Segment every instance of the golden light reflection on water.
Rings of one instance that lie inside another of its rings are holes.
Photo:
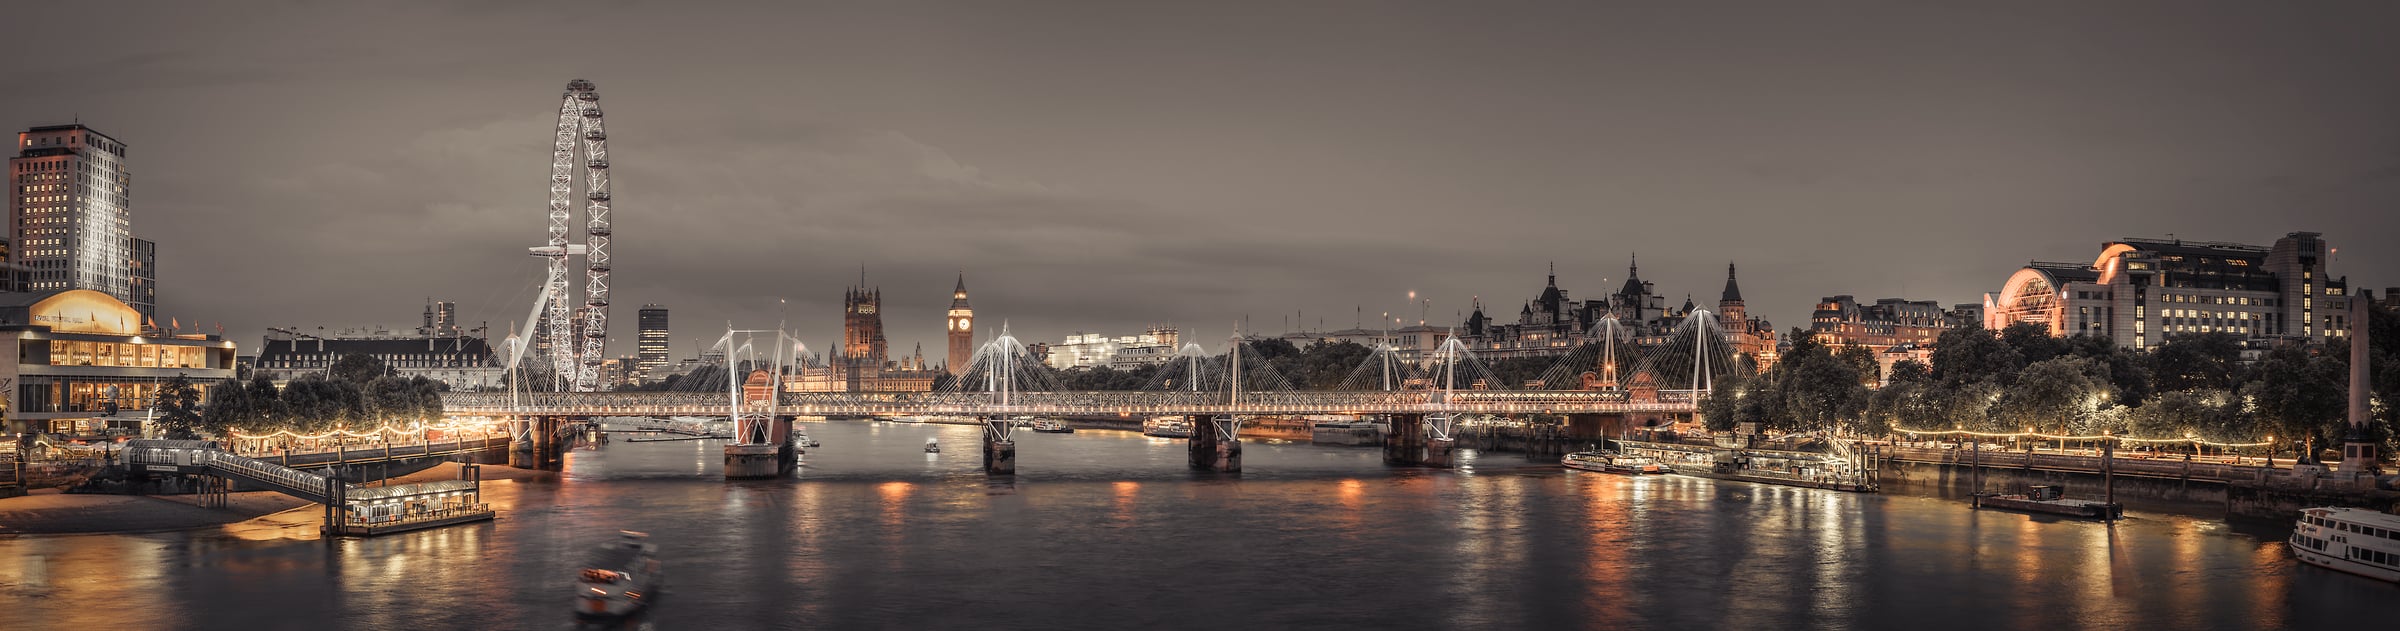
[[[1635,561],[1646,551],[1641,535],[1645,530],[1634,519],[1635,507],[1628,503],[1629,490],[1636,503],[1649,494],[1648,483],[1618,476],[1590,475],[1570,471],[1571,482],[1583,501],[1584,528],[1586,535],[1586,558],[1583,564],[1585,589],[1583,596],[1584,610],[1590,613],[1592,626],[1602,628],[1625,628],[1635,626],[1640,622],[1635,612],[1641,607],[1641,591],[1635,588],[1633,577],[1642,570]]]
[[[1119,527],[1132,527],[1136,521],[1136,507],[1141,484],[1133,481],[1117,481],[1112,484],[1112,522]]]
[[[159,581],[155,569],[142,566],[159,563],[165,545],[152,539],[119,537],[52,537],[0,541],[0,621],[37,621],[63,629],[163,628],[174,604],[168,594],[152,587]]]

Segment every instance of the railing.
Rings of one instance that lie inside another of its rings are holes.
[[[1690,412],[1695,408],[1688,393],[1661,393],[1661,401],[1632,401],[1624,391],[1408,391],[1249,392],[1241,395],[1239,404],[1230,403],[1224,393],[1159,391],[1015,392],[1003,406],[989,393],[784,393],[779,403],[784,411],[795,414],[880,415],[986,415],[1041,414],[1105,415],[1380,413],[1460,413]],[[725,416],[729,410],[726,395],[703,393],[606,392],[598,393],[444,393],[445,408],[454,414],[521,414],[663,416]]]
[[[235,455],[218,449],[211,443],[202,441],[146,440],[128,444],[124,451],[125,462],[130,465],[167,466],[178,469],[195,469],[200,473],[236,479],[261,485],[286,494],[320,503],[330,502],[327,493],[330,482],[326,477],[258,460]]]
[[[2102,458],[2094,456],[2002,450],[1949,449],[1896,446],[1885,451],[1894,460],[1968,466],[1978,463],[1985,468],[2013,468],[2098,474]],[[2257,478],[2268,467],[2197,460],[2155,459],[2120,455],[2111,459],[2110,467],[2116,475],[2200,480],[2222,482]]]
[[[340,526],[366,528],[387,527],[443,520],[492,513],[487,503],[476,503],[451,506],[434,510],[403,514],[366,516],[347,513],[341,520]]]

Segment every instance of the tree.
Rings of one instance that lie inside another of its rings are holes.
[[[378,377],[383,377],[392,374],[388,366],[381,360],[371,355],[356,353],[350,353],[339,357],[327,371],[327,378],[362,385]]]
[[[2312,345],[2290,345],[2273,350],[2253,369],[2254,379],[2240,389],[2246,407],[2261,423],[2256,427],[2275,436],[2282,445],[2298,441],[2302,446],[2301,461],[2315,462],[2317,446],[2339,439],[2345,430],[2347,401],[2347,370],[2343,362],[2325,356],[2323,347]]]
[[[1860,345],[1850,345],[1842,348],[1836,353],[1836,357],[1849,366],[1858,376],[1862,385],[1872,387],[1880,384],[1882,380],[1882,368],[1875,355],[1874,351],[1868,347]]]
[[[2149,366],[2156,390],[2162,392],[2202,389],[2229,389],[2237,386],[2236,380],[2240,373],[2242,339],[2232,333],[2175,334],[2149,353]]]
[[[1932,375],[1942,383],[1954,386],[1988,380],[2004,384],[2012,380],[2025,364],[2024,358],[2015,348],[1996,337],[1990,331],[1979,326],[1970,325],[1947,330],[1939,337],[1932,358]]]
[[[1855,419],[1865,410],[1869,397],[1861,375],[1850,363],[1836,357],[1821,345],[1810,345],[1805,352],[1784,358],[1773,370],[1782,374],[1778,378],[1787,419],[1777,425],[1788,431],[1827,431],[1840,429],[1845,422]]]
[[[2020,321],[2011,324],[1998,333],[2002,341],[2015,350],[2026,364],[2038,363],[2066,354],[2069,349],[2066,341],[2051,335],[2046,327],[2027,322]]]
[[[268,376],[259,375],[253,377],[244,388],[249,414],[239,422],[243,428],[260,433],[267,433],[279,430],[293,429],[288,406],[284,404],[276,387]]]
[[[2129,413],[2129,429],[2133,435],[2152,438],[2201,437],[2225,440],[2254,438],[2250,436],[2226,435],[2229,429],[2224,408],[2231,399],[2225,391],[2184,390],[2164,393]]]
[[[200,410],[201,393],[187,377],[181,373],[160,387],[157,394],[156,407],[158,414],[156,421],[169,439],[199,439],[202,435],[203,425]]]
[[[241,382],[230,381],[211,386],[201,416],[200,426],[206,433],[222,436],[229,435],[236,428],[245,424],[255,415],[248,391]]]
[[[2092,360],[2105,367],[2110,390],[2118,406],[2141,406],[2153,394],[2153,378],[2145,355],[2119,346],[2108,336],[2079,335],[2068,338],[2069,355]]]
[[[2012,426],[2027,427],[2048,427],[2059,433],[2076,433],[2092,431],[2092,413],[2100,409],[2106,382],[2097,375],[2098,368],[2089,360],[2067,356],[2030,364],[2006,390],[1998,407],[2002,419]]]

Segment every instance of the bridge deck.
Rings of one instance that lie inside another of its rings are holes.
[[[1696,408],[1688,391],[1661,391],[1654,400],[1635,400],[1625,391],[1514,391],[1280,392],[1244,393],[1237,403],[1222,393],[1146,392],[1031,392],[1011,394],[1006,403],[985,393],[785,393],[779,405],[788,414],[842,416],[1001,416],[1030,415],[1109,416],[1206,415],[1401,414],[1616,414],[1633,412],[1690,413]],[[461,415],[602,416],[724,416],[730,414],[728,395],[709,393],[602,392],[598,393],[444,393],[446,411]]]

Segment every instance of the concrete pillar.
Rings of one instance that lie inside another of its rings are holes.
[[[984,470],[987,475],[1000,476],[1014,476],[1015,446],[1012,440],[998,439],[987,433],[982,441],[982,447]]]
[[[1414,466],[1420,462],[1425,440],[1425,429],[1422,415],[1401,414],[1388,416],[1390,431],[1384,438],[1384,461],[1386,465],[1405,466]]]
[[[1188,453],[1189,463],[1192,469],[1221,472],[1239,472],[1241,468],[1241,448],[1238,436],[1238,422],[1230,417],[1209,418],[1196,416],[1191,418],[1192,435],[1188,440]]]

